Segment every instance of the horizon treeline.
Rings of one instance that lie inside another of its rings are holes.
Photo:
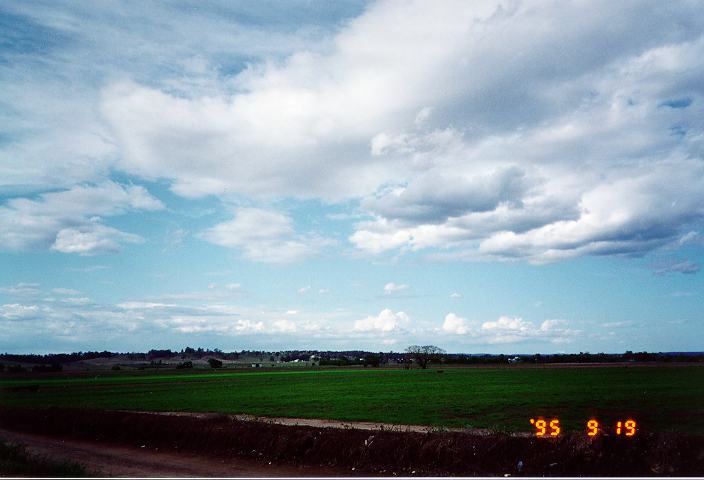
[[[43,354],[0,354],[0,361],[40,364],[60,364],[104,358],[120,357],[135,361],[147,361],[177,357],[185,359],[201,359],[209,357],[232,361],[248,359],[256,357],[279,362],[306,361],[315,356],[320,365],[379,365],[411,362],[413,356],[403,352],[375,352],[360,350],[334,351],[306,350],[273,351],[253,350],[246,350],[227,352],[217,349],[210,349],[186,347],[180,350],[162,349],[152,349],[146,352],[81,351],[70,353]],[[446,364],[495,364],[505,363],[509,361],[525,363],[585,363],[634,362],[695,362],[704,361],[704,352],[637,352],[627,351],[623,353],[582,353],[526,354],[444,353],[438,357],[435,363]]]

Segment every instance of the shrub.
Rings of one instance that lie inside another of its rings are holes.
[[[193,362],[191,361],[185,361],[177,364],[176,367],[178,369],[192,369],[193,367]],[[212,367],[215,368],[217,367]]]
[[[215,369],[217,368],[221,368],[223,364],[222,361],[219,360],[214,358],[211,358],[207,360],[211,368]]]
[[[63,370],[63,366],[60,364],[55,362],[49,365],[36,365],[32,367],[32,371],[35,372],[58,372]]]

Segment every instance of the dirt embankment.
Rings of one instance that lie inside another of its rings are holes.
[[[572,435],[551,439],[526,438],[501,434],[481,435],[459,432],[406,432],[382,430],[377,431],[281,425],[238,420],[225,416],[181,416],[126,412],[55,409],[39,410],[0,408],[0,428],[107,445],[134,447],[188,455],[197,455],[217,460],[239,458],[295,467],[329,468],[355,475],[532,475],[591,475],[624,476],[670,475],[689,476],[704,474],[704,438],[672,434],[640,434],[632,438],[609,436],[590,438],[583,435]]]

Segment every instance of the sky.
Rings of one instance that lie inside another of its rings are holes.
[[[434,344],[450,352],[489,353],[668,351],[704,351],[704,235],[704,11],[697,1],[457,1],[115,2],[7,1],[0,3],[0,352],[39,353],[95,350],[128,351],[201,346],[226,350],[353,349],[402,352],[410,344]]]

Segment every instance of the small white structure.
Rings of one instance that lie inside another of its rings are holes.
[[[520,362],[521,358],[517,356],[515,357],[509,358],[508,361],[510,363],[516,363]]]

